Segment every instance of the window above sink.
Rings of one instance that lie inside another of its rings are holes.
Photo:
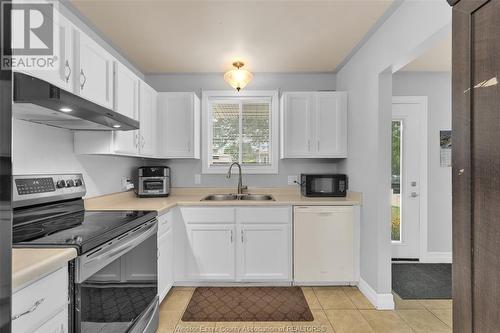
[[[225,174],[230,164],[234,162],[240,163],[245,174],[277,174],[279,153],[278,138],[279,125],[278,92],[274,91],[204,91],[202,95],[203,122],[202,141],[202,161],[204,174]]]

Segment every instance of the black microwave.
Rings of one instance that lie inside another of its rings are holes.
[[[343,174],[301,174],[301,191],[303,196],[310,197],[345,197],[347,193],[348,186],[348,182],[347,175]]]

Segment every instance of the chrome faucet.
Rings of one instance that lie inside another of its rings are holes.
[[[232,166],[237,165],[239,170],[239,175],[237,193],[239,194],[243,194],[243,190],[248,188],[246,187],[248,186],[243,186],[242,183],[242,172],[241,165],[237,162],[233,162],[230,166],[228,172],[226,176],[227,179],[230,179],[231,175]]]

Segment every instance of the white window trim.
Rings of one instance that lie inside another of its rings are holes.
[[[225,91],[202,91],[202,174],[225,174],[228,170],[228,166],[216,166],[210,165],[210,157],[212,140],[211,135],[211,124],[212,120],[210,107],[210,99],[216,98],[219,99],[226,99],[246,97],[271,99],[271,147],[270,158],[271,164],[268,166],[248,166],[242,165],[242,171],[246,174],[278,174],[279,148],[279,95],[277,90],[253,91],[244,90],[239,92],[235,91],[223,90]]]

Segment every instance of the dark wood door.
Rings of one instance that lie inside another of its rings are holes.
[[[476,332],[481,333],[500,332],[500,87],[498,80],[500,80],[500,0],[462,0],[454,1],[453,16],[453,194],[453,318],[454,332]]]

